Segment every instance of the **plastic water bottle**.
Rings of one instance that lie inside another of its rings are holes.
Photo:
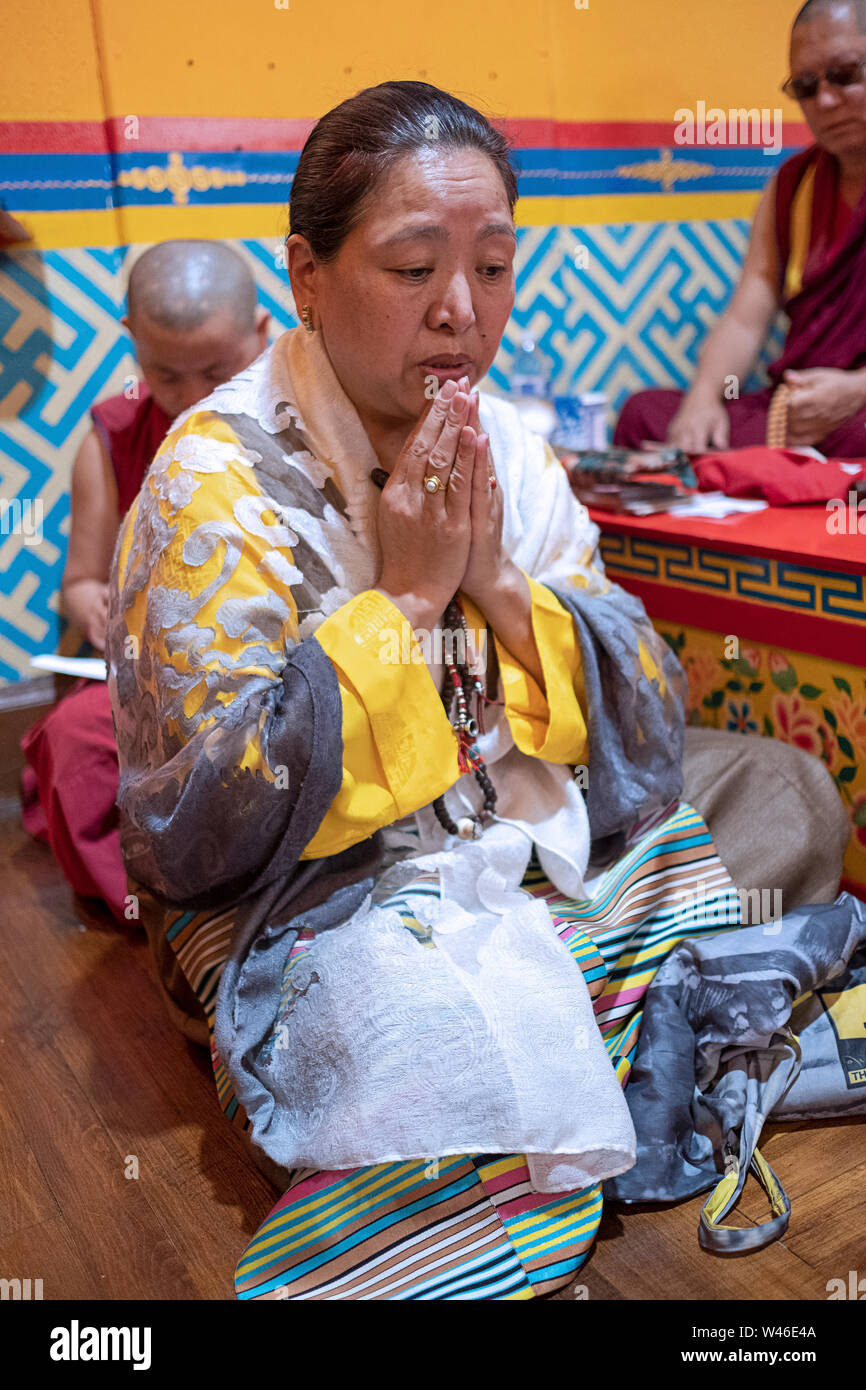
[[[527,426],[547,439],[556,427],[557,419],[556,412],[549,398],[550,365],[539,349],[535,339],[528,335],[521,339],[520,347],[513,360],[511,379],[511,396]]]
[[[540,399],[546,399],[549,379],[546,360],[533,337],[527,335],[521,339],[520,346],[513,359],[511,381],[511,392],[515,397],[530,396]]]

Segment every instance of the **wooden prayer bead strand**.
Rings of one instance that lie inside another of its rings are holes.
[[[767,447],[781,449],[786,448],[787,434],[787,417],[790,391],[790,387],[784,383],[776,388],[771,399],[768,415],[767,428]]]

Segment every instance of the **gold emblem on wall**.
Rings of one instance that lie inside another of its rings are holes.
[[[141,191],[160,193],[170,191],[174,205],[187,205],[190,191],[207,192],[228,187],[241,187],[246,185],[246,174],[241,170],[228,170],[200,165],[186,166],[180,152],[170,152],[166,166],[152,165],[145,167],[135,167],[120,172],[117,181],[119,186]]]
[[[676,183],[709,176],[716,172],[714,166],[685,160],[674,160],[671,148],[662,148],[658,160],[642,162],[641,164],[617,167],[616,176],[660,183],[665,192],[671,191]]]

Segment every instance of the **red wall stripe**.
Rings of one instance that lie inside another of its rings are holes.
[[[134,144],[145,150],[225,151],[237,148],[248,150],[300,150],[315,119],[139,116],[139,138]],[[617,122],[589,123],[520,118],[497,123],[517,148],[654,148],[674,145],[674,123]],[[125,134],[125,117],[115,117],[105,122],[37,121],[0,121],[0,153],[104,153],[106,149],[127,150],[134,147]],[[787,122],[784,126],[784,145],[795,148],[809,143],[810,137],[806,125]]]

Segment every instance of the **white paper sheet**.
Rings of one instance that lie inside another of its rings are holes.
[[[93,679],[106,680],[107,670],[105,660],[97,658],[84,658],[68,657],[49,653],[38,655],[30,660],[30,665],[37,669]]]
[[[672,503],[668,510],[670,516],[703,517],[713,519],[721,519],[730,515],[751,513],[766,509],[768,505],[765,499],[739,498],[730,497],[720,492],[709,492],[697,494],[682,501]]]

